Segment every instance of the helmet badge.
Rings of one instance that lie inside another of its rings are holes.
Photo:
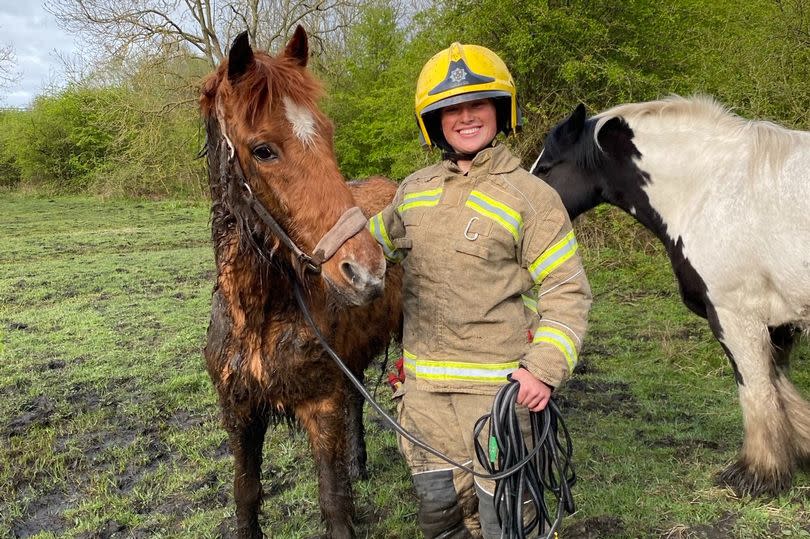
[[[461,67],[457,67],[450,73],[449,78],[452,82],[456,84],[460,83],[465,80],[467,76],[467,72]]]
[[[495,81],[494,77],[476,74],[468,67],[463,58],[455,61],[451,61],[446,75],[444,80],[428,92],[428,95],[433,95],[462,86],[486,84]]]

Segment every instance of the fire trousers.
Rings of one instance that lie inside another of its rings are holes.
[[[427,539],[452,539],[473,538],[496,539],[501,535],[493,502],[494,481],[476,478],[400,437],[399,448],[410,468],[419,502],[418,521],[421,529]],[[403,427],[419,439],[456,461],[472,468],[477,472],[486,473],[475,457],[474,440],[474,425],[480,417],[490,412],[494,395],[482,395],[459,393],[439,393],[416,390],[415,384],[409,384],[399,404],[399,420]],[[487,447],[487,429],[484,428],[479,440],[483,447]],[[521,418],[521,424],[527,425],[528,411],[523,407],[517,407],[527,418]]]

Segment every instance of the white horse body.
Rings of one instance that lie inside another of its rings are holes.
[[[635,164],[650,175],[650,181],[643,189],[666,225],[666,232],[674,242],[682,239],[686,256],[704,279],[714,306],[745,312],[771,327],[798,321],[810,328],[810,134],[786,130],[772,124],[745,121],[736,117],[725,117],[740,125],[733,137],[719,129],[713,117],[686,125],[654,115],[635,116],[631,113],[613,109],[603,116],[622,114],[635,134],[634,141],[641,155]],[[769,134],[771,139],[780,138],[781,146],[771,155],[764,155],[758,141]],[[695,106],[720,108],[712,102],[696,101]],[[631,104],[617,109],[630,109]]]
[[[789,488],[796,466],[810,467],[810,406],[788,379],[789,355],[799,328],[810,333],[810,133],[788,130],[771,123],[748,121],[730,113],[711,98],[671,98],[659,101],[619,105],[588,120],[582,105],[550,133],[532,171],[556,189],[572,218],[605,201],[625,209],[660,238],[666,247],[685,304],[696,314],[705,317],[733,367],[744,419],[745,435],[740,457],[720,474],[719,479],[740,494],[777,494]]]

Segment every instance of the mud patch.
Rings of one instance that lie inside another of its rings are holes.
[[[570,380],[554,397],[564,414],[570,410],[580,410],[605,414],[618,414],[623,417],[634,418],[638,416],[640,406],[630,390],[629,383],[577,378]]]
[[[228,507],[231,503],[231,499],[230,494],[231,486],[221,481],[218,475],[215,471],[209,471],[204,477],[199,480],[192,483],[189,487],[190,492],[203,493],[195,497],[195,506],[199,509],[214,509],[224,507]]]
[[[162,441],[153,439],[149,441],[143,451],[145,457],[143,463],[136,465],[129,465],[125,471],[116,477],[117,488],[122,492],[128,493],[141,481],[143,477],[155,471],[161,463],[167,462],[172,459],[170,449]]]
[[[597,368],[593,361],[591,361],[586,357],[582,357],[575,367],[573,374],[576,375],[597,374],[601,370]],[[586,344],[586,348],[583,352],[582,356],[589,355],[602,355],[593,349],[588,349]]]
[[[178,410],[168,419],[167,424],[173,428],[180,429],[180,430],[189,429],[202,426],[205,420],[201,415],[192,414],[185,410]]]
[[[226,459],[231,457],[231,453],[229,445],[227,438],[222,440],[220,444],[212,451],[206,451],[206,455],[215,460],[219,460]]]
[[[6,324],[6,328],[11,331],[17,330],[20,331],[29,331],[29,325],[25,323],[12,321]]]
[[[651,440],[642,432],[636,431],[637,438],[652,447],[663,448],[674,448],[674,457],[680,461],[692,461],[701,450],[706,449],[713,451],[718,451],[722,449],[721,444],[714,441],[699,439],[679,439],[668,435],[657,439]]]
[[[29,506],[26,512],[27,516],[17,523],[11,526],[12,536],[19,539],[31,537],[43,532],[50,532],[57,536],[61,535],[70,527],[68,522],[61,514],[70,504],[65,493],[59,492],[37,497]]]
[[[41,395],[22,407],[23,412],[8,423],[6,427],[6,432],[9,437],[22,435],[35,426],[48,426],[50,425],[55,406],[47,396]]]
[[[561,536],[567,539],[594,539],[626,537],[623,521],[618,517],[614,516],[602,515],[581,520],[564,527]]]
[[[101,526],[101,528],[93,532],[86,532],[76,536],[79,539],[108,539],[130,537],[128,529],[125,525],[121,524],[114,520],[109,520]]]
[[[679,526],[662,535],[664,537],[668,539],[725,539],[736,536],[733,531],[738,518],[736,514],[729,512],[724,512],[714,523],[702,524],[690,527]],[[779,536],[782,534],[778,534],[774,536]]]

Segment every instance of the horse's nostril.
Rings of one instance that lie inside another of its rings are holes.
[[[357,286],[357,282],[359,279],[359,273],[355,267],[355,263],[348,261],[343,261],[340,266],[342,272],[347,280]]]
[[[373,298],[379,296],[382,292],[384,284],[384,280],[375,276],[364,267],[356,262],[347,260],[340,263],[340,268],[346,280],[353,286],[355,290],[363,294],[366,299]]]

